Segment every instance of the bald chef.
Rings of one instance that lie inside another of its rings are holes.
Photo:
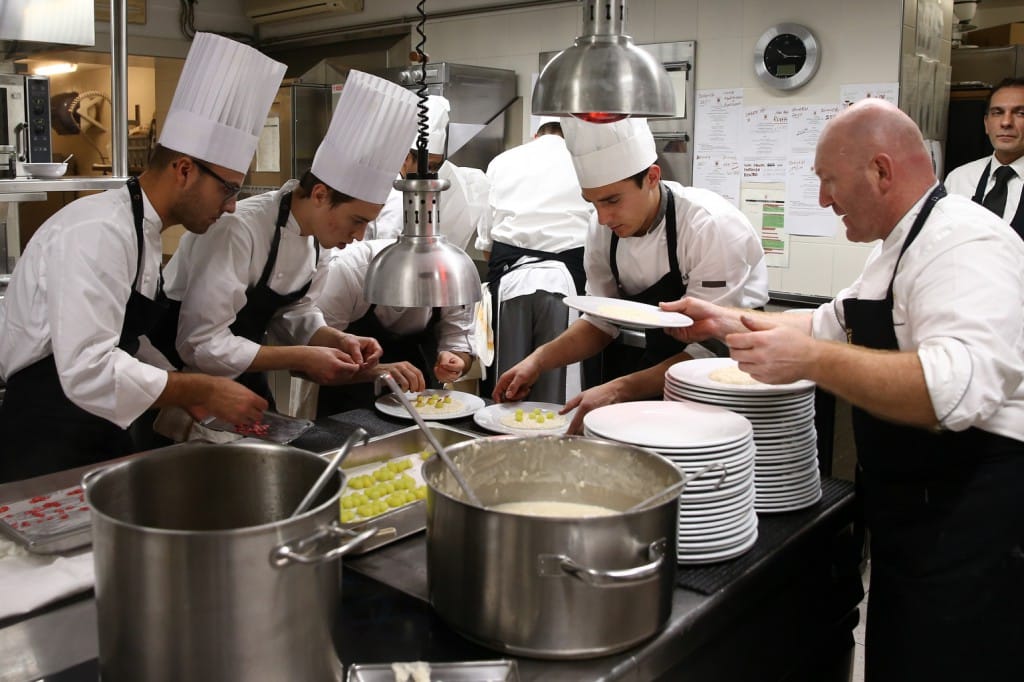
[[[142,338],[162,311],[156,302],[161,286],[161,230],[179,223],[192,233],[203,234],[225,210],[230,213],[286,67],[248,47],[216,35],[199,33],[191,46],[150,168],[126,187],[78,199],[52,216],[34,235],[17,264],[6,296],[0,304],[0,374],[8,384],[0,413],[0,483],[98,462],[135,451],[127,427],[150,407],[183,406],[197,416],[211,414],[237,424],[258,420],[267,402],[244,387],[222,378],[166,371],[169,363]],[[208,97],[209,87],[216,87],[219,97]]]
[[[382,351],[376,340],[344,333],[326,325],[321,311],[311,302],[310,287],[322,248],[342,247],[363,236],[367,223],[377,217],[405,154],[414,129],[416,97],[410,90],[352,69],[347,78],[325,138],[317,149],[311,169],[300,181],[290,180],[279,189],[241,201],[235,214],[223,218],[204,235],[186,235],[166,269],[168,298],[181,303],[175,346],[185,364],[211,374],[234,377],[270,399],[269,386],[262,372],[270,370],[300,371],[317,383],[336,383],[348,379],[362,367],[375,364]],[[263,337],[272,326],[275,337],[294,345],[268,346]]]

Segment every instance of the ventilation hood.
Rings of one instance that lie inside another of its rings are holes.
[[[0,4],[0,60],[12,60],[39,52],[76,47],[91,47],[95,45],[94,0],[3,0]]]

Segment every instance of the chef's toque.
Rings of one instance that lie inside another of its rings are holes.
[[[345,82],[326,135],[316,151],[311,170],[316,177],[335,190],[357,199],[376,204],[384,203],[408,153],[407,141],[415,129],[417,96],[412,92],[392,82],[351,69]]]
[[[562,119],[558,116],[538,116],[540,117],[535,117],[537,121],[533,132],[536,134],[540,129],[540,128],[549,123],[561,123]]]
[[[197,33],[190,48],[158,143],[169,149],[242,173],[247,172],[257,146],[259,136],[286,69],[284,65],[241,43],[211,33]]]
[[[561,121],[563,134],[575,168],[580,186],[584,188],[596,188],[617,182],[630,177],[652,165],[657,159],[655,143],[645,118],[628,118],[611,123],[594,124],[571,117],[563,117]]]
[[[450,103],[446,97],[434,95],[429,95],[426,103],[427,111],[427,154],[444,154],[447,137],[447,128],[450,116]],[[418,149],[419,130],[417,129],[409,149],[414,150]]]

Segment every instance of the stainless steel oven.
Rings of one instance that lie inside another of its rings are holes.
[[[25,176],[24,163],[48,163],[52,161],[50,108],[49,103],[49,80],[46,76],[0,74],[0,176]]]

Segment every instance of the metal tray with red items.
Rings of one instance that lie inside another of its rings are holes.
[[[78,548],[89,544],[91,540],[91,516],[84,497],[84,490],[81,485],[13,502],[0,504],[0,533],[7,536],[33,553],[42,554],[51,554]]]
[[[289,443],[297,438],[314,425],[310,420],[290,417],[269,411],[265,411],[260,421],[251,425],[235,425],[215,417],[210,417],[200,422],[203,426],[216,430],[283,444]]]

